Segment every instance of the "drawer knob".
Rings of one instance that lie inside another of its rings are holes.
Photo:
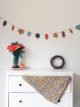
[[[22,103],[22,100],[19,100],[19,103]]]
[[[19,85],[20,86],[22,86],[21,82]]]

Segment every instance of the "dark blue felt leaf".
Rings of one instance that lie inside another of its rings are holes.
[[[78,30],[80,30],[80,25],[77,25],[76,28]]]
[[[40,34],[38,33],[34,35],[36,36],[35,37],[38,39],[40,38]]]

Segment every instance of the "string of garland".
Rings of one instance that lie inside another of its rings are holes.
[[[25,32],[29,38],[32,34],[35,34],[35,38],[38,39],[39,39],[42,34],[44,35],[44,39],[47,40],[49,39],[49,35],[51,35],[55,38],[57,39],[60,33],[64,39],[66,36],[66,31],[69,31],[72,35],[74,33],[73,29],[75,28],[76,30],[80,30],[80,24],[73,27],[67,29],[63,31],[51,33],[36,33],[29,31],[27,31],[22,28],[17,27],[14,25],[10,23],[6,20],[4,18],[0,17],[0,19],[2,22],[3,27],[7,26],[8,23],[11,27],[11,29],[13,32],[16,28],[17,30],[17,31],[19,34],[20,35],[24,34]]]

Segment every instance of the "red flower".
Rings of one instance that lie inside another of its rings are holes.
[[[14,45],[10,45],[6,48],[11,52],[12,52],[16,51],[17,47]]]
[[[18,49],[20,48],[24,48],[25,47],[21,44],[17,43],[16,44],[12,44],[7,47],[7,48],[10,52],[14,52]]]

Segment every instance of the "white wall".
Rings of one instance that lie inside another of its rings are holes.
[[[55,55],[58,54],[62,55],[65,58],[66,62],[65,70],[69,70],[75,72],[76,76],[75,74],[74,89],[74,107],[79,107],[80,103],[80,78],[80,35],[80,31],[78,31],[74,29],[74,33],[73,35],[68,32],[66,32],[67,35],[65,39],[63,38],[61,38],[61,34],[59,34],[59,38],[57,39],[53,38],[51,34],[48,41],[45,40],[43,35],[41,35],[41,37],[38,41],[34,36],[36,35],[32,35],[29,39],[29,37],[27,37],[26,33],[23,35],[18,35],[17,31],[12,32],[11,30],[11,26],[2,27],[2,23],[0,20],[0,66],[1,72],[0,76],[1,76],[0,82],[1,86],[0,91],[0,95],[4,96],[0,100],[0,104],[2,104],[1,107],[4,107],[4,105],[1,101],[3,101],[5,97],[4,91],[6,91],[2,88],[5,88],[5,84],[3,86],[2,83],[5,83],[5,76],[4,77],[5,71],[3,70],[9,69],[12,65],[12,58],[13,60],[11,53],[9,53],[6,49],[7,45],[11,43],[11,42],[15,42],[17,40],[25,45],[26,47],[25,62],[27,67],[34,68],[52,68],[50,65],[50,58]],[[47,33],[65,30],[67,28],[71,27],[80,23],[80,11],[79,13],[80,7],[80,1],[78,0],[33,0],[1,0],[0,3],[0,15],[6,19],[11,23],[15,24],[15,25],[34,32],[49,32]]]

